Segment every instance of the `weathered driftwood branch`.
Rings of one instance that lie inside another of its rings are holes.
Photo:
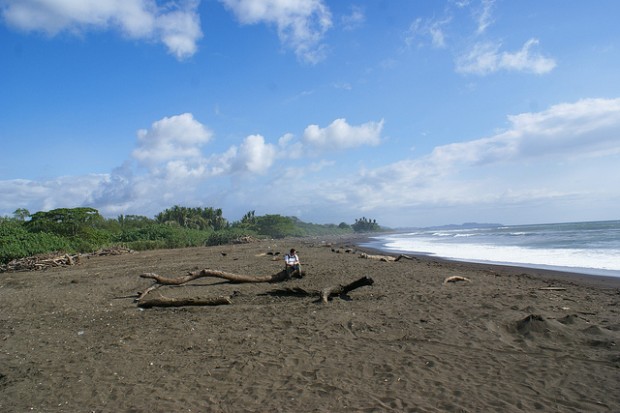
[[[451,277],[447,277],[444,281],[443,284],[453,283],[460,282],[471,282],[471,280],[465,277],[459,276],[449,276]]]
[[[139,277],[155,280],[154,284],[138,294],[134,302],[141,302],[147,294],[153,290],[165,285],[181,285],[200,278],[207,277],[214,277],[228,280],[233,283],[251,283],[278,282],[294,278],[301,278],[304,274],[294,270],[290,275],[286,270],[271,275],[257,276],[231,273],[217,270],[203,269],[204,270],[189,272],[187,275],[175,278],[166,277],[153,273],[143,273]]]
[[[230,297],[192,298],[171,298],[161,297],[144,301],[138,302],[138,307],[144,308],[161,307],[170,307],[193,306],[209,306],[226,305],[232,303]]]
[[[346,285],[341,285],[329,287],[319,290],[306,290],[298,287],[276,290],[268,293],[272,295],[282,295],[304,297],[318,297],[320,301],[326,303],[330,298],[338,296],[342,298],[346,298],[348,293],[360,287],[373,285],[375,281],[371,278],[366,276]]]
[[[230,273],[218,270],[202,269],[204,270],[190,272],[185,276],[175,278],[171,278],[158,275],[154,273],[145,273],[140,275],[141,278],[147,278],[155,280],[156,283],[164,285],[180,285],[199,278],[208,277],[213,277],[225,279],[235,283],[250,283],[273,282],[283,281],[289,278],[288,273],[284,270],[278,273],[270,275],[258,276]]]
[[[138,292],[137,295],[136,300],[135,298],[134,302],[139,302],[150,292],[162,286],[162,284],[158,284],[156,283],[146,289],[142,292]]]
[[[346,297],[349,292],[360,287],[369,285],[373,285],[374,281],[371,277],[365,276],[349,284],[342,286],[342,285],[331,287],[326,288],[321,291],[321,300],[326,304],[329,298],[335,296]]]
[[[358,258],[370,259],[377,260],[385,262],[394,262],[398,261],[402,259],[413,259],[412,257],[402,254],[398,255],[400,256],[395,257],[388,255],[376,255],[364,253],[360,253]]]

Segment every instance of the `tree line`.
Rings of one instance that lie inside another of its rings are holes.
[[[271,238],[296,237],[327,235],[344,235],[353,233],[379,231],[381,227],[375,221],[366,218],[356,219],[352,225],[343,222],[338,225],[305,223],[297,218],[273,214],[259,216],[253,211],[247,212],[239,221],[229,222],[223,215],[222,209],[207,207],[187,207],[175,205],[150,218],[139,215],[120,215],[115,218],[104,218],[97,209],[88,207],[62,208],[32,214],[26,209],[17,209],[11,217],[0,217],[0,263],[6,263],[13,259],[53,252],[80,253],[92,252],[102,248],[118,245],[135,250],[220,245],[230,243],[242,237]]]

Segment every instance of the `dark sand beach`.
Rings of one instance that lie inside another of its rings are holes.
[[[360,258],[349,240],[327,246],[323,239],[258,241],[244,245],[153,251],[81,259],[77,265],[34,272],[0,273],[0,412],[620,412],[620,280],[520,268],[449,262],[427,257],[387,262]],[[202,278],[181,286],[166,286],[151,292],[148,297],[200,297],[233,296],[231,305],[140,309],[131,297],[153,283],[138,276],[145,271],[174,277],[205,268],[252,275],[267,275],[279,272],[284,265],[279,257],[292,246],[298,249],[306,277],[279,283],[233,284],[217,278]],[[279,294],[277,290],[298,287],[310,290],[349,283],[365,275],[375,283],[350,292],[350,300],[336,298],[324,305],[313,298]],[[472,280],[444,284],[444,279],[455,275]]]

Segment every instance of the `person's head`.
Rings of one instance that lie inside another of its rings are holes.
[[[296,254],[296,251],[293,247],[290,251],[291,256],[292,255]]]

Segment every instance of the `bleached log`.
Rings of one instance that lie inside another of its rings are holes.
[[[449,276],[451,277],[447,277],[444,281],[443,284],[461,282],[471,282],[471,280],[465,277],[461,276]]]
[[[146,278],[155,280],[158,284],[167,285],[180,285],[199,278],[208,277],[214,277],[228,280],[235,283],[249,283],[276,282],[288,279],[288,275],[285,270],[275,274],[270,275],[258,276],[231,273],[217,270],[203,269],[204,270],[190,272],[185,276],[175,278],[171,278],[158,275],[154,273],[145,273],[140,275],[141,278]]]
[[[385,262],[396,262],[401,260],[402,259],[408,259],[410,260],[415,259],[407,255],[401,254],[396,257],[388,255],[376,255],[364,253],[363,252],[359,254],[359,258],[369,259],[382,261]]]
[[[164,285],[181,285],[200,278],[207,277],[214,277],[228,280],[233,283],[251,283],[278,282],[287,280],[291,278],[299,278],[304,275],[302,271],[301,275],[298,271],[293,271],[290,275],[284,270],[278,273],[270,275],[257,276],[231,273],[217,270],[203,269],[204,270],[189,272],[187,275],[175,278],[167,277],[152,273],[146,273],[140,274],[141,278],[151,279],[156,282],[150,287],[138,295],[134,302],[141,302],[149,292]]]
[[[364,253],[359,253],[359,258],[369,259],[382,261],[385,262],[391,262],[396,261],[396,258],[392,256],[384,255],[376,255]]]
[[[225,305],[233,303],[229,297],[193,298],[171,298],[161,297],[139,302],[137,306],[142,308],[163,307],[170,307],[193,306],[210,306]]]

